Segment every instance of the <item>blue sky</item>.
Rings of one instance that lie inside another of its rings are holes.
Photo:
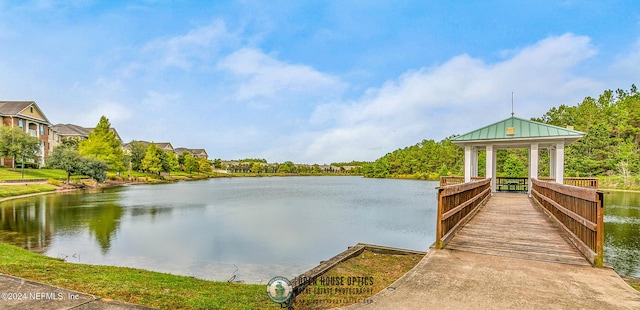
[[[357,160],[374,160],[389,152],[429,139],[438,141],[453,134],[461,134],[511,116],[511,92],[515,93],[515,115],[523,118],[538,117],[554,106],[579,104],[585,96],[598,96],[604,89],[629,89],[632,84],[640,84],[640,5],[635,1],[159,1],[98,1],[82,0],[0,1],[0,100],[35,100],[53,123],[71,123],[91,127],[105,114],[126,142],[136,139],[172,143],[174,147],[206,148],[211,158],[232,159],[262,157],[271,162],[323,163]]]

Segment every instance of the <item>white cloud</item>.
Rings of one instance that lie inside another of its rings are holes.
[[[219,63],[218,67],[236,76],[239,80],[235,94],[235,100],[250,100],[256,98],[273,98],[277,96],[286,97],[301,93],[308,95],[320,94],[328,89],[340,93],[344,86],[340,80],[332,76],[319,72],[308,66],[291,64],[280,61],[253,48],[243,48],[228,56]]]
[[[335,119],[337,126],[315,136],[303,151],[305,160],[312,162],[318,160],[341,161],[355,159],[372,160],[398,148],[415,144],[423,139],[439,140],[452,134],[460,134],[508,117],[511,111],[511,91],[516,93],[516,116],[527,118],[539,116],[555,105],[577,103],[594,89],[601,89],[601,85],[590,79],[574,76],[571,70],[578,64],[596,54],[587,37],[566,34],[561,36],[550,37],[513,53],[512,57],[490,64],[468,55],[457,56],[438,66],[408,72],[376,89],[369,90],[365,96],[353,102],[333,103],[318,107],[310,120],[315,123]]]
[[[207,61],[217,53],[221,48],[234,41],[234,35],[228,32],[224,22],[220,20],[216,20],[208,25],[192,29],[187,34],[163,39],[159,39],[146,44],[142,49],[142,53],[159,62],[162,67],[177,67],[186,70],[191,69],[194,64],[199,61]]]

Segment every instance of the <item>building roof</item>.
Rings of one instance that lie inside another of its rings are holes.
[[[42,111],[34,101],[0,101],[0,116],[19,116],[27,118],[32,118],[34,117],[20,113],[24,111],[30,106],[33,106],[37,110],[39,115],[45,120],[47,124],[51,123]]]
[[[58,135],[63,136],[79,136],[86,137],[88,136],[89,128],[87,128],[72,124],[57,124],[53,126],[54,130],[58,132]]]
[[[159,148],[165,150],[168,148],[172,151],[174,151],[174,149],[170,142],[151,142],[140,140],[134,140],[130,142],[123,144],[123,148],[128,149],[133,142],[138,142],[143,144],[146,146],[147,146],[152,143],[153,143]]]
[[[186,152],[190,153],[191,155],[198,156],[207,156],[208,158],[208,155],[205,149],[193,149],[181,147],[177,148],[175,148],[175,152],[178,154],[180,154]]]
[[[454,144],[464,144],[474,142],[501,141],[502,142],[513,141],[513,142],[525,140],[557,140],[564,139],[567,144],[575,141],[585,135],[585,133],[568,128],[564,128],[514,117],[511,117],[506,119],[456,137],[451,140]]]
[[[57,124],[52,127],[58,134],[60,136],[77,136],[85,138],[88,138],[88,134],[92,132],[95,128],[88,128],[73,124]],[[123,141],[115,128],[111,127],[109,131],[113,132],[118,140]]]
[[[32,101],[0,101],[0,114],[7,115],[17,115],[17,114],[25,109],[34,102]]]

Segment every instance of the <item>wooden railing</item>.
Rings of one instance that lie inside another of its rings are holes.
[[[569,177],[564,179],[563,183],[566,185],[576,186],[580,187],[589,188],[592,188],[597,189],[599,185],[598,183],[598,179],[596,178],[583,178]],[[540,181],[555,182],[555,178],[548,178],[544,177],[546,178],[539,178]]]
[[[564,185],[532,179],[532,197],[543,209],[567,234],[569,238],[589,261],[595,266],[603,266],[604,223],[603,194],[595,189]]]
[[[435,246],[440,249],[444,247],[453,237],[477,212],[480,208],[488,199],[491,193],[491,179],[484,179],[484,180],[446,186],[438,188],[438,205],[436,229],[436,241]]]
[[[440,179],[440,187],[445,186],[457,184],[461,184],[465,182],[464,180],[464,176],[441,176]],[[484,177],[472,177],[471,180],[474,181],[483,180],[486,178]]]
[[[528,189],[528,185],[529,181],[528,177],[496,177],[496,191],[522,192],[526,192]]]

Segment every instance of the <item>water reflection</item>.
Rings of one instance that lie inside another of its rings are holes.
[[[123,212],[121,206],[110,203],[104,205],[90,221],[88,225],[90,231],[94,237],[95,237],[99,244],[103,254],[107,253],[110,247],[112,238],[115,234],[118,228],[119,222]]]
[[[605,197],[605,260],[612,265],[619,274],[636,277],[640,277],[640,193],[634,192],[609,192]]]
[[[5,202],[0,205],[0,241],[23,247],[37,253],[46,253],[51,245],[52,237],[56,235],[75,235],[87,231],[96,241],[103,253],[107,253],[111,245],[111,240],[117,232],[120,220],[123,214],[123,208],[115,202],[118,198],[118,190],[93,192],[88,195],[84,193],[72,193],[37,196]],[[95,199],[100,196],[100,200]]]
[[[9,201],[4,207],[0,209],[0,241],[6,242],[29,250],[38,253],[44,253],[47,249],[54,231],[55,224],[47,220],[48,216],[46,204],[40,203],[33,201]]]

